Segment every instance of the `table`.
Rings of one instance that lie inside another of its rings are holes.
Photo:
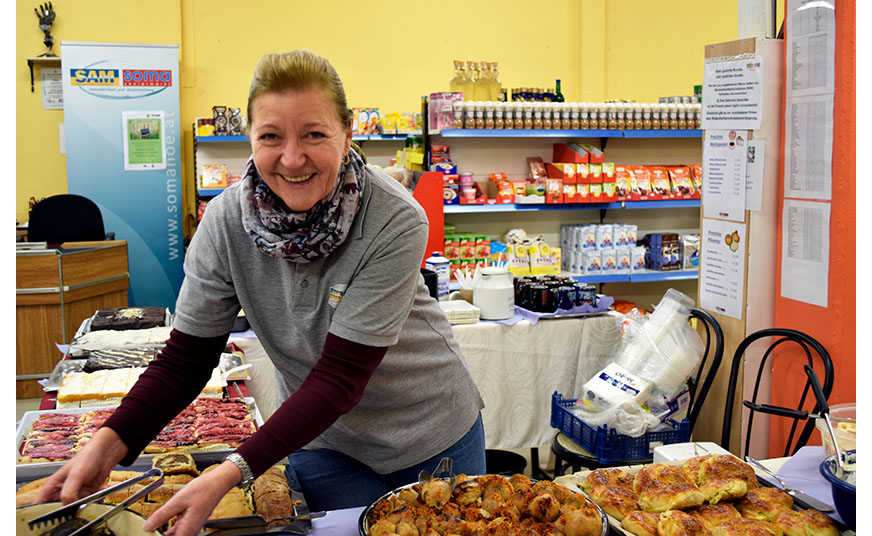
[[[484,321],[477,324],[453,326],[453,332],[486,405],[482,413],[487,448],[535,448],[550,443],[556,432],[550,425],[551,396],[555,390],[570,397],[576,395],[584,383],[613,359],[620,345],[621,327],[620,314],[608,313],[599,316],[545,319],[532,324],[526,319],[511,325]],[[246,363],[251,363],[249,389],[265,419],[275,410],[274,366],[253,332],[249,331],[231,334],[230,341],[236,343],[245,353]]]

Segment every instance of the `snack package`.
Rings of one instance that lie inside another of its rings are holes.
[[[628,166],[615,166],[615,191],[618,201],[630,199],[632,184],[632,172]]]
[[[529,167],[530,173],[530,177],[536,181],[543,180],[547,178],[547,174],[544,163],[543,159],[540,157],[527,157],[527,162]]]
[[[617,265],[616,249],[612,247],[600,249],[601,274],[602,272],[604,275],[616,273]]]
[[[613,224],[600,224],[595,227],[595,243],[597,249],[604,249],[614,247]]]
[[[204,164],[200,179],[200,188],[224,188],[227,186],[226,173],[226,164]]]
[[[696,234],[684,234],[679,236],[681,253],[680,252],[681,262],[682,269],[693,269],[699,267],[699,258],[700,236]]]
[[[645,269],[646,265],[646,261],[647,251],[644,246],[639,246],[630,248],[631,264],[631,271],[634,272],[640,271]]]
[[[674,198],[679,199],[690,199],[695,191],[691,178],[688,166],[671,166],[667,167],[672,187],[672,193]]]
[[[623,224],[613,224],[613,240],[615,247],[628,246],[627,226]]]
[[[597,274],[601,273],[601,269],[602,267],[600,251],[598,250],[585,250],[582,255],[582,269],[584,274]]]
[[[630,273],[631,269],[631,248],[625,246],[615,247],[616,267],[615,273],[624,274]]]
[[[664,166],[650,166],[649,168],[651,175],[651,190],[655,197],[655,199],[668,199],[671,195],[671,189],[668,171]]]
[[[703,179],[702,170],[702,164],[694,164],[689,166],[691,173],[691,177],[692,183],[695,189],[695,193],[693,194],[693,198],[700,198],[701,196]]]
[[[645,166],[635,166],[631,168],[632,172],[631,196],[633,200],[647,200],[651,194],[651,175],[649,169]]]

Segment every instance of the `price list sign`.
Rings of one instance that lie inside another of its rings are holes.
[[[703,148],[703,183],[704,217],[727,220],[744,221],[748,135],[748,131],[735,131],[707,130],[705,134],[705,140]]]
[[[701,307],[738,319],[742,319],[743,305],[743,296],[746,250],[746,226],[740,223],[703,218],[700,246],[700,303]]]

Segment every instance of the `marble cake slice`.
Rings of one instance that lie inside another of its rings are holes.
[[[111,350],[97,350],[91,351],[82,370],[89,373],[99,370],[135,367],[145,367],[156,355],[157,349],[113,349]]]

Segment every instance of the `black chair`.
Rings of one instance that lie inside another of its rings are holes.
[[[723,357],[724,345],[723,332],[717,320],[704,310],[692,308],[689,316],[698,320],[705,330],[705,351],[696,375],[688,383],[691,393],[691,399],[687,418],[691,434],[719,368]],[[604,464],[600,463],[598,459],[562,432],[556,435],[552,443],[552,451],[555,456],[555,477],[562,475],[568,467],[583,467],[587,468],[608,467],[650,462],[652,458],[638,460],[622,460]]]
[[[791,329],[771,328],[758,331],[747,336],[738,346],[733,358],[726,401],[721,443],[722,447],[729,450],[734,400],[739,387],[738,376],[745,352],[751,344],[761,339],[773,337],[778,338],[770,343],[759,364],[751,400],[744,400],[742,404],[750,410],[748,418],[743,457],[748,454],[751,433],[755,411],[792,419],[792,423],[783,456],[790,456],[807,443],[814,429],[813,419],[807,419],[807,412],[803,410],[807,398],[814,400],[814,394],[808,395],[813,386],[807,370],[804,389],[795,409],[757,403],[760,381],[768,361],[774,350],[784,343],[793,342],[802,349],[811,373],[815,374],[825,398],[829,398],[834,380],[834,374],[832,361],[828,353],[822,345],[809,335]],[[795,441],[793,441],[801,420],[807,420]],[[817,371],[822,368],[824,373],[824,381],[820,383]],[[820,410],[820,405],[816,400],[812,412],[817,414]],[[819,356],[819,362],[816,368],[813,352]]]
[[[46,242],[50,244],[58,244],[66,242],[87,241],[101,241],[114,239],[114,233],[105,233],[102,215],[98,206],[88,198],[74,194],[62,194],[46,198],[35,204],[31,210],[28,225],[28,242]]]

